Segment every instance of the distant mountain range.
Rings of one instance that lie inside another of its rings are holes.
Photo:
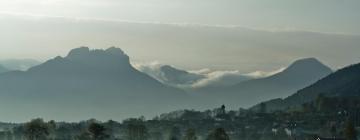
[[[10,71],[9,69],[1,65],[0,66],[0,73],[2,73]]]
[[[160,66],[156,71],[137,70],[129,62],[129,57],[121,49],[112,47],[105,50],[92,50],[87,47],[81,47],[71,50],[66,57],[57,57],[23,71],[12,71],[0,74],[0,110],[0,120],[26,120],[30,117],[40,117],[62,120],[74,120],[92,117],[104,120],[109,119],[120,119],[142,115],[151,116],[175,110],[188,108],[201,109],[211,108],[224,104],[231,109],[237,109],[241,107],[248,107],[257,103],[271,99],[289,96],[297,91],[314,83],[320,79],[332,73],[331,69],[314,58],[302,59],[294,62],[287,68],[281,72],[265,78],[253,79],[237,74],[221,76],[223,84],[211,84],[211,79],[209,86],[201,86],[185,91],[177,85],[192,85],[209,80],[210,75],[187,72],[167,65]],[[285,100],[279,99],[272,101],[276,106],[299,103],[306,101],[301,99],[304,95],[314,98],[318,92],[314,89],[303,90]],[[350,89],[354,89],[353,94],[357,89],[356,84],[348,90],[340,89],[349,94]],[[335,81],[331,81],[326,84],[319,85],[325,85],[324,89]],[[13,112],[18,114],[14,119]],[[355,72],[349,71],[355,74],[351,78],[356,77]],[[343,86],[340,82],[335,85]]]
[[[62,119],[80,119],[86,117],[106,118],[109,119],[116,116],[125,118],[128,117],[152,114],[153,115],[176,109],[181,105],[181,107],[186,107],[187,95],[184,91],[164,85],[145,74],[138,71],[130,65],[129,58],[121,49],[113,47],[105,50],[91,50],[86,47],[71,50],[67,57],[57,57],[37,66],[33,67],[26,71],[16,71],[0,74],[0,94],[2,103],[12,101],[8,104],[18,103],[11,108],[1,108],[2,111],[6,110],[19,112],[19,117],[27,115],[40,115]],[[33,108],[33,112],[21,112],[25,109],[30,109]],[[54,110],[60,111],[54,114],[48,114]],[[126,111],[126,115],[121,113]],[[7,114],[5,112],[0,114]]]
[[[299,107],[303,104],[312,101],[318,97],[321,94],[325,96],[335,97],[352,96],[360,96],[360,64],[356,64],[339,70],[311,85],[304,88],[300,90],[294,94],[284,99],[275,99],[262,103],[266,104],[268,111],[280,110],[290,108],[294,108]],[[254,110],[259,107],[259,105],[253,107]]]
[[[222,103],[227,105],[232,108],[245,107],[249,107],[250,105],[254,105],[262,101],[263,101],[275,98],[281,98],[289,96],[293,93],[300,89],[310,85],[314,83],[318,80],[332,73],[332,70],[314,58],[307,58],[296,61],[283,71],[274,75],[264,78],[257,79],[245,81],[235,85],[227,87],[215,88],[207,88],[199,89],[194,92],[201,92],[203,96],[210,96],[205,94],[211,94],[212,102],[219,104]]]

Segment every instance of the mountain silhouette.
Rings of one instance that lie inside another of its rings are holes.
[[[301,59],[294,62],[288,67],[283,71],[274,75],[264,78],[257,79],[245,81],[230,87],[219,88],[201,89],[200,92],[203,92],[204,97],[208,92],[214,98],[214,102],[227,104],[231,107],[235,108],[242,107],[249,107],[259,102],[271,99],[282,97],[286,97],[290,95],[298,90],[303,88],[314,83],[318,80],[332,73],[331,69],[323,64],[315,58],[304,58],[306,59]]]
[[[153,114],[178,109],[177,107],[182,106],[187,103],[182,102],[188,97],[186,93],[178,89],[166,86],[149,76],[138,71],[130,65],[129,58],[121,49],[113,47],[105,50],[91,50],[86,47],[81,47],[70,51],[66,57],[57,57],[37,66],[33,67],[26,71],[16,71],[0,74],[0,94],[3,100],[11,99],[19,103],[17,106],[32,104],[41,109],[30,114],[25,113],[21,115],[43,115],[60,119],[61,120],[69,118],[74,119],[87,117],[108,118],[132,117],[136,116]],[[48,110],[61,110],[71,112],[84,112],[77,115],[70,113],[65,113],[55,116],[49,116]],[[126,115],[120,117],[119,115],[126,110]],[[88,110],[101,113],[93,113]],[[108,111],[113,109],[115,111]]]
[[[312,101],[317,98],[320,94],[331,97],[355,96],[360,96],[360,64],[355,64],[357,65],[352,65],[339,70],[335,72],[313,84],[307,87],[300,90],[294,94],[284,99],[277,99],[275,104],[274,101],[275,100],[264,102],[267,106],[270,111],[277,110],[286,109],[292,107],[298,107],[305,103]],[[257,106],[253,107],[256,108]]]

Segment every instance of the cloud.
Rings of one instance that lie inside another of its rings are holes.
[[[163,82],[164,77],[163,76],[161,73],[161,70],[160,70],[163,65],[159,62],[158,61],[154,61],[150,63],[134,63],[132,62],[133,67],[141,72],[145,73],[155,79],[161,82]]]
[[[203,73],[206,78],[200,80],[192,85],[193,88],[198,88],[212,86],[210,87],[224,86],[228,86],[232,85],[251,79],[251,77],[244,75],[238,71],[216,71],[208,72],[210,71],[204,72],[206,71],[203,71],[208,69],[206,69],[202,70]]]
[[[287,68],[284,67],[273,71],[255,71],[250,73],[244,74],[247,76],[254,78],[262,78],[270,76],[278,73],[281,72]]]
[[[243,73],[237,70],[213,70],[206,68],[204,69],[187,71],[174,68],[173,66],[164,65],[157,61],[149,63],[133,63],[133,66],[140,71],[147,74],[162,83],[172,86],[184,89],[200,88],[209,87],[229,86],[234,85],[247,80],[266,77],[273,75],[280,72],[284,70],[285,68],[280,69],[272,71],[257,71],[249,73]]]
[[[162,64],[156,61],[149,63],[132,63],[133,66],[138,70],[148,75],[162,83],[171,86],[181,88],[191,88],[193,84],[202,79],[206,77],[205,76],[201,74],[197,74],[174,68],[173,66],[165,65]]]
[[[158,62],[159,61],[153,61],[155,62],[147,63],[132,62],[133,67],[138,70],[144,73],[145,73],[155,79],[161,82],[163,82],[164,77],[162,75],[160,69],[163,65]]]
[[[212,71],[209,69],[203,69],[196,71],[190,71],[198,74],[202,74],[207,77],[193,84],[192,87],[195,88],[213,86],[229,86],[237,84],[241,82],[253,79],[263,78],[266,77],[276,74],[285,70],[285,67],[272,71],[260,71],[260,70],[248,73],[243,73],[239,71],[235,70],[236,71]]]

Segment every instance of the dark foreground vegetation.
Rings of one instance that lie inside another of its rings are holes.
[[[266,105],[262,105],[256,110],[248,110],[240,109],[236,111],[227,111],[225,106],[211,110],[204,111],[184,110],[163,114],[148,121],[144,117],[127,119],[120,123],[115,121],[110,120],[106,122],[101,122],[93,119],[76,123],[71,123],[50,121],[46,122],[41,119],[35,119],[23,124],[17,124],[1,123],[0,140],[299,140],[332,139],[357,140],[357,126],[360,126],[360,99],[356,97],[333,98],[329,97],[319,96],[315,101],[304,104],[301,108],[281,111],[268,112]]]

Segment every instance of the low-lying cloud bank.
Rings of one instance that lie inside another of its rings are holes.
[[[237,70],[212,70],[207,68],[199,70],[187,71],[178,69],[172,66],[162,64],[158,62],[152,62],[150,63],[133,63],[133,66],[140,71],[145,73],[162,83],[167,85],[184,89],[192,89],[197,88],[210,87],[229,86],[237,84],[241,82],[253,79],[267,77],[280,72],[286,68],[281,68],[277,70],[273,71],[257,71],[249,73],[243,73]]]

